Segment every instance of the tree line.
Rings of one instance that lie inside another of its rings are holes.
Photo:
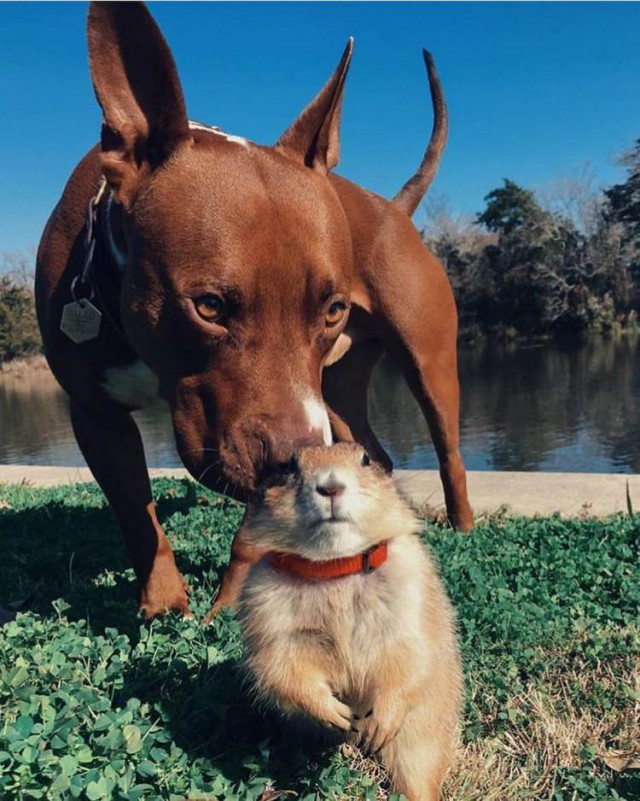
[[[39,353],[42,349],[41,339],[37,323],[33,290],[33,268],[31,259],[20,254],[5,253],[0,255],[0,367],[5,362]]]
[[[595,190],[592,176],[587,171],[577,178],[558,182],[549,191],[536,193],[507,179],[485,197],[485,207],[473,220],[454,215],[442,203],[434,202],[427,209],[427,224],[423,232],[423,240],[442,261],[453,286],[459,308],[461,339],[469,341],[485,337],[511,338],[584,334],[595,332],[609,333],[637,326],[640,307],[640,138],[623,159],[627,179],[602,191]]]

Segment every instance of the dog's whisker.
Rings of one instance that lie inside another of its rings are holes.
[[[220,464],[220,462],[216,462],[208,465],[197,478],[198,482],[202,482],[203,479],[208,472],[213,469]]]
[[[204,447],[199,447],[201,448],[196,448],[184,450],[179,450],[177,454],[181,457],[184,455],[195,453],[207,453],[205,452],[219,453],[218,449],[214,448]]]

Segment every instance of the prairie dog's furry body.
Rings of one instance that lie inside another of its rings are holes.
[[[436,801],[456,743],[462,681],[453,610],[427,549],[416,536],[417,521],[387,476],[376,465],[369,465],[360,446],[338,445],[328,448],[307,448],[299,455],[296,469],[286,486],[271,487],[248,525],[250,539],[265,551],[295,554],[315,562],[360,554],[375,544],[387,540],[387,560],[371,574],[359,573],[326,580],[308,580],[278,568],[267,555],[252,568],[241,594],[239,612],[245,643],[245,658],[258,698],[292,714],[301,713],[326,726],[346,732],[346,738],[379,755],[392,776],[394,789],[414,801]]]

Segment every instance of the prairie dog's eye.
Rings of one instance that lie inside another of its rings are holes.
[[[347,302],[341,299],[339,299],[332,302],[326,313],[325,320],[327,326],[332,327],[341,322],[347,313],[349,308]]]
[[[368,466],[372,463],[371,462],[369,455],[365,452],[362,456],[361,461],[361,465],[364,467]]]
[[[213,294],[205,294],[194,299],[194,305],[199,316],[207,322],[220,322],[224,316],[225,306],[224,300],[221,295]]]

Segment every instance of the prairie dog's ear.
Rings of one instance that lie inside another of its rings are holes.
[[[143,2],[91,2],[87,29],[91,72],[96,96],[103,112],[102,137],[102,163],[104,175],[120,201],[126,205],[130,203],[142,179],[167,159],[179,144],[190,140],[191,136],[181,87],[171,52],[158,27]]]
[[[328,172],[338,164],[340,151],[339,132],[344,85],[353,50],[353,38],[350,37],[338,66],[323,88],[280,138],[276,144],[276,149],[291,159],[317,170]]]

